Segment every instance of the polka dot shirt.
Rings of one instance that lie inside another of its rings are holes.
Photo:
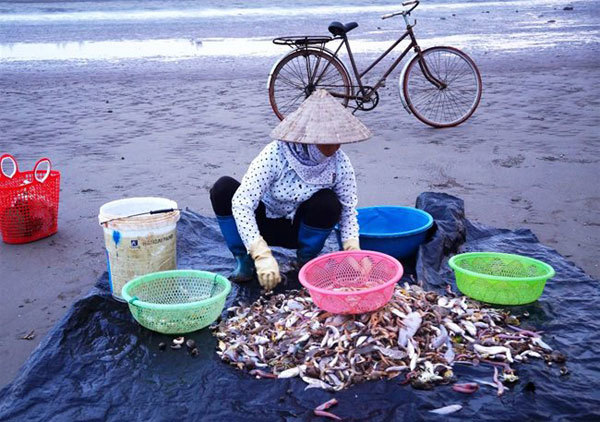
[[[336,161],[336,172],[330,183],[316,184],[309,184],[303,181],[292,168],[285,157],[282,143],[275,141],[267,145],[251,163],[238,188],[232,200],[232,211],[241,237],[247,249],[260,235],[255,216],[255,211],[261,199],[266,207],[266,214],[268,218],[279,218],[284,217],[292,220],[298,207],[320,189],[331,188],[336,194],[342,206],[342,210],[339,223],[342,241],[353,238],[358,238],[358,227],[356,207],[357,203],[357,193],[355,176],[353,167],[347,155],[339,149],[333,157]]]

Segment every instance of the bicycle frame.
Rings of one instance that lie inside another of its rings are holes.
[[[417,55],[421,56],[421,50],[414,35],[413,30],[414,25],[410,25],[405,14],[404,17],[407,27],[403,35],[398,39],[379,57],[368,66],[363,72],[359,72],[353,55],[347,35],[345,33],[343,36],[334,38],[334,40],[343,40],[332,55],[339,60],[338,53],[344,45],[347,51],[355,78],[358,85],[360,95],[347,95],[331,92],[334,97],[365,101],[369,101],[374,92],[384,85],[387,78],[395,69],[402,60],[413,48]],[[400,56],[394,61],[383,75],[374,86],[367,90],[363,84],[362,79],[369,72],[403,41],[406,37],[410,37],[411,42],[404,50]],[[426,79],[441,90],[447,86],[442,82],[435,78],[429,70],[424,60],[420,60],[419,65]],[[310,83],[317,84],[325,73],[330,64],[329,62],[315,81],[312,77]]]
[[[271,107],[280,120],[317,90],[323,89],[338,100],[342,106],[351,108],[353,114],[357,111],[369,111],[376,108],[380,100],[379,89],[386,85],[386,81],[404,59],[402,70],[397,80],[401,102],[406,111],[425,124],[435,128],[451,127],[461,124],[473,114],[481,99],[482,84],[481,75],[474,61],[463,51],[451,46],[437,46],[421,49],[414,33],[415,21],[409,21],[411,12],[420,4],[421,0],[407,0],[401,4],[410,8],[382,15],[382,20],[402,15],[406,29],[398,28],[397,39],[385,44],[379,56],[360,71],[353,53],[348,36],[349,31],[358,25],[354,22],[345,25],[338,22],[332,22],[329,27],[330,35],[302,35],[273,38],[273,44],[286,46],[294,50],[279,59],[272,68],[267,83]],[[341,60],[344,47],[350,60]],[[372,70],[378,66],[382,68],[376,72]],[[340,43],[328,44],[333,41]]]

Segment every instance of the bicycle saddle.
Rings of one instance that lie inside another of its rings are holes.
[[[348,32],[357,27],[358,27],[358,23],[356,22],[351,22],[346,24],[342,24],[341,22],[334,21],[329,25],[328,30],[335,36],[342,36],[346,34]]]

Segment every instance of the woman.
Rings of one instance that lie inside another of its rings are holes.
[[[276,140],[266,146],[252,162],[241,183],[230,177],[221,177],[210,191],[212,206],[227,244],[238,264],[230,278],[236,281],[250,280],[255,272],[261,285],[267,290],[274,288],[281,279],[278,265],[268,245],[297,249],[298,264],[301,266],[318,255],[335,224],[339,223],[343,250],[359,250],[358,227],[355,208],[357,203],[356,184],[353,168],[347,156],[339,149],[340,144],[366,140],[372,135],[365,126],[325,90],[318,90],[273,130],[270,136]]]

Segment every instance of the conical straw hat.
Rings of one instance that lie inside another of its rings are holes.
[[[300,105],[298,109],[289,115],[274,128],[270,135],[273,139],[290,142],[308,144],[342,144],[363,141],[373,136],[371,131],[357,118],[336,99],[323,89],[318,89]]]

